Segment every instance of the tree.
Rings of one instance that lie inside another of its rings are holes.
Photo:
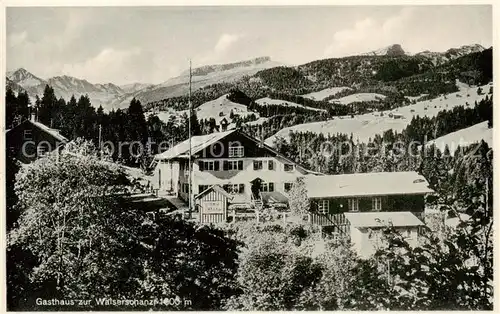
[[[144,242],[152,247],[151,255],[146,256],[145,262],[147,275],[143,285],[146,296],[161,299],[172,296],[176,296],[182,299],[192,301],[190,305],[180,304],[172,308],[177,309],[217,310],[222,308],[224,301],[239,292],[235,279],[237,268],[238,248],[242,243],[226,236],[224,231],[207,226],[201,226],[181,220],[169,218],[161,218],[156,220],[144,237]]]
[[[365,275],[377,281],[384,272],[389,284],[380,285],[362,293],[358,292],[352,296],[361,302],[374,295],[384,295],[384,309],[394,310],[491,310],[493,303],[493,275],[492,226],[491,213],[487,215],[483,208],[470,208],[471,218],[461,222],[456,230],[448,230],[448,236],[442,241],[429,232],[422,240],[422,244],[416,247],[409,245],[403,237],[391,227],[386,228],[385,234],[389,243],[388,247],[377,252],[371,261],[379,270]],[[380,265],[390,265],[390,273],[388,268],[382,269],[382,274]]]
[[[146,219],[143,212],[145,204],[132,202],[127,198],[130,182],[121,167],[102,157],[90,141],[77,140],[68,144],[60,154],[52,153],[21,169],[17,175],[15,187],[21,213],[18,225],[9,233],[7,250],[8,262],[8,303],[10,309],[37,309],[34,299],[101,299],[172,300],[166,304],[144,305],[130,305],[130,309],[221,309],[224,299],[237,293],[235,279],[238,242],[225,236],[224,231],[171,218],[159,218],[153,221]],[[101,305],[95,302],[85,307],[53,307],[53,309],[84,309],[88,310],[123,309],[123,307]]]
[[[53,127],[53,116],[55,113],[55,109],[57,106],[57,99],[54,92],[54,89],[48,85],[46,85],[38,109],[38,121],[50,127]]]
[[[191,136],[197,136],[202,134],[200,125],[198,121],[197,115],[195,111],[194,110],[190,118],[191,120]]]
[[[52,297],[79,298],[102,296],[114,297],[135,296],[142,267],[137,261],[143,250],[138,240],[137,231],[141,221],[141,215],[126,208],[118,195],[126,191],[128,181],[119,166],[99,159],[93,146],[87,142],[70,143],[60,154],[53,153],[21,169],[16,177],[15,188],[21,213],[17,227],[10,232],[8,240],[8,249],[15,250],[20,248],[35,257],[36,267],[25,270],[28,274],[35,291],[39,290],[47,300]],[[26,308],[34,305],[32,299],[20,306]]]
[[[5,100],[6,108],[5,119],[6,127],[8,128],[12,128],[14,121],[16,113],[17,102],[17,98],[10,86],[7,86]]]
[[[307,195],[307,190],[304,178],[300,177],[299,176],[293,184],[289,194],[289,203],[290,209],[293,214],[298,216],[302,216],[310,212],[310,201]]]
[[[342,308],[349,291],[357,282],[351,275],[356,259],[347,244],[342,242],[333,242],[322,237],[320,232],[301,224],[290,224],[285,227],[271,222],[265,223],[239,222],[231,228],[233,236],[246,243],[239,254],[237,280],[240,293],[230,298],[227,302],[225,308],[231,310],[336,310]]]

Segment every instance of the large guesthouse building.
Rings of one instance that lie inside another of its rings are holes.
[[[294,182],[300,177],[304,178],[308,197],[312,203],[307,219],[310,223],[321,226],[324,230],[336,234],[346,234],[352,239],[357,239],[355,247],[361,252],[366,252],[374,236],[374,231],[389,225],[401,230],[411,240],[416,238],[419,227],[423,224],[421,220],[425,205],[424,196],[432,191],[424,177],[414,172],[391,172],[327,175],[307,170],[263,143],[239,130],[232,130],[191,138],[191,154],[189,140],[180,143],[155,157],[156,166],[153,180],[160,191],[178,199],[188,205],[190,186],[195,217],[202,222],[224,222],[236,219],[236,211],[252,211],[258,214],[264,208],[280,209],[286,213],[289,193]],[[192,168],[190,180],[190,164]]]
[[[219,185],[224,190],[231,195],[230,206],[242,208],[256,206],[265,206],[271,203],[286,205],[287,201],[286,196],[296,178],[312,173],[280,154],[270,147],[239,130],[232,130],[200,136],[194,136],[191,140],[191,159],[189,155],[189,139],[154,157],[156,164],[154,181],[159,190],[175,195],[184,201],[188,203],[189,191],[189,161],[192,168],[191,176],[192,200],[199,194],[215,185]]]

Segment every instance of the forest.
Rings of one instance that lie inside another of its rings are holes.
[[[467,213],[471,218],[461,222],[454,230],[447,227],[438,216],[421,234],[422,246],[411,247],[402,235],[389,225],[384,229],[382,245],[373,257],[364,260],[354,254],[345,238],[326,238],[319,229],[307,223],[293,222],[286,224],[280,221],[246,222],[216,226],[198,225],[182,220],[159,216],[152,221],[135,203],[127,201],[127,192],[131,184],[120,166],[103,159],[91,141],[75,140],[58,156],[52,154],[21,168],[8,157],[7,208],[8,227],[7,250],[7,305],[9,310],[38,310],[42,301],[53,310],[289,310],[491,310],[493,302],[492,205],[491,189],[487,190],[492,178],[491,150],[482,142],[473,159],[460,155],[447,160],[440,155],[432,155],[420,167],[437,193],[431,195],[445,217],[457,217],[461,213]],[[290,197],[291,215],[299,215],[309,206],[304,186],[299,179],[293,186]],[[105,303],[97,300],[119,300],[122,304]],[[126,303],[127,300],[146,300],[141,303]],[[70,300],[88,300],[82,304]]]

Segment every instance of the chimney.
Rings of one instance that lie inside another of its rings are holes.
[[[31,115],[30,121],[32,122],[36,122],[36,114],[35,110],[32,110]]]

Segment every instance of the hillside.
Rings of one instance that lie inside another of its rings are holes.
[[[478,44],[472,45],[465,45],[458,48],[451,48],[444,52],[437,52],[425,51],[417,53],[416,55],[425,57],[431,60],[434,65],[440,65],[468,54],[485,51],[484,47]]]
[[[439,111],[452,109],[453,107],[470,105],[484,98],[485,94],[477,95],[477,87],[469,87],[463,84],[459,84],[460,91],[451,94],[424,101],[419,101],[414,104],[387,111],[369,113],[352,117],[348,116],[342,117],[335,117],[327,121],[309,123],[296,125],[282,129],[274,135],[266,139],[266,144],[273,145],[274,141],[279,138],[287,141],[290,131],[298,131],[328,134],[338,134],[336,133],[352,134],[354,139],[363,142],[367,142],[369,138],[373,138],[375,134],[381,134],[385,131],[391,129],[395,131],[402,131],[408,124],[414,116],[427,116],[431,117],[437,115]],[[483,85],[482,90],[489,90],[491,84]],[[397,119],[393,118],[394,114],[398,115]]]
[[[453,155],[458,146],[463,147],[467,146],[471,144],[478,143],[483,139],[491,148],[493,144],[493,129],[488,127],[488,121],[476,124],[476,125],[456,131],[440,137],[427,143],[426,146],[429,146],[433,144],[439,149],[444,152],[446,144],[449,149],[451,154]]]
[[[383,48],[366,53],[360,54],[362,55],[375,56],[402,56],[406,55],[406,54],[402,47],[398,44],[394,44]]]
[[[255,59],[227,65],[208,66],[194,69],[192,79],[192,91],[196,91],[205,87],[216,84],[227,83],[234,83],[246,76],[251,76],[264,69],[273,68],[282,64],[273,61],[269,58],[258,58]],[[117,107],[124,107],[133,98],[139,99],[142,103],[151,103],[174,97],[186,97],[189,89],[189,74],[188,72],[176,77],[172,78],[160,84],[147,87],[131,94],[126,95],[112,102],[110,106]],[[222,94],[215,96],[219,98]]]
[[[357,93],[355,94],[349,95],[338,99],[330,100],[329,102],[333,103],[350,104],[360,102],[379,102],[385,99],[386,97],[385,95],[374,93]]]
[[[27,91],[33,103],[36,96],[42,97],[46,85],[50,85],[54,90],[56,97],[61,97],[68,101],[73,94],[77,98],[83,95],[88,95],[94,108],[101,105],[107,110],[107,104],[125,93],[120,87],[112,83],[100,84],[95,84],[91,83],[86,80],[65,75],[52,77],[45,80],[40,78],[24,69],[20,68],[7,74],[7,85],[12,87],[16,91],[21,88]]]
[[[198,120],[209,120],[214,119],[216,124],[219,124],[221,120],[225,118],[229,123],[233,123],[234,116],[238,116],[243,119],[253,114],[256,118],[260,117],[258,113],[248,110],[246,105],[234,102],[230,100],[232,94],[225,94],[218,98],[207,102],[195,108],[194,111],[196,113]],[[164,110],[150,114],[155,114],[165,123],[167,123],[173,116],[179,123],[184,115],[188,114],[188,110]]]
[[[401,105],[405,97],[414,97],[425,94],[431,99],[440,95],[456,92],[457,88],[454,83],[457,79],[472,85],[485,84],[492,79],[492,49],[485,49],[478,45],[473,45],[450,49],[443,53],[424,52],[413,55],[396,52],[404,49],[397,44],[365,55],[317,60],[297,66],[284,66],[268,57],[262,57],[234,63],[204,66],[193,69],[192,86],[192,102],[195,107],[220,97],[235,89],[240,90],[252,100],[268,97],[296,103],[308,107],[328,110],[328,101],[356,94],[371,93],[388,97],[385,101],[384,108],[393,108]],[[49,83],[54,89],[57,97],[68,99],[73,94],[78,97],[87,93],[94,107],[101,105],[107,110],[127,107],[133,98],[140,100],[146,110],[166,111],[187,109],[187,99],[189,75],[185,73],[157,85],[136,83],[125,85],[121,87],[111,83],[103,84],[94,84],[84,80],[68,76],[53,77],[45,80],[23,69],[8,73],[7,84],[17,90],[24,88],[32,98],[42,95],[45,84]],[[358,97],[352,96],[339,102],[343,104],[349,104]],[[377,100],[360,97],[356,100],[368,103]],[[293,100],[300,95],[313,102]],[[442,62],[436,63],[436,55],[443,56]]]
[[[306,106],[292,102],[278,99],[272,99],[268,97],[267,97],[255,100],[256,103],[260,105],[275,106],[279,106],[292,107],[305,109],[313,111],[317,111],[326,112],[326,110],[324,109],[320,109]]]
[[[342,86],[344,87],[334,87],[326,88],[322,90],[302,95],[302,97],[307,98],[314,100],[324,100],[325,98],[334,96],[341,92],[352,89],[349,87]]]

